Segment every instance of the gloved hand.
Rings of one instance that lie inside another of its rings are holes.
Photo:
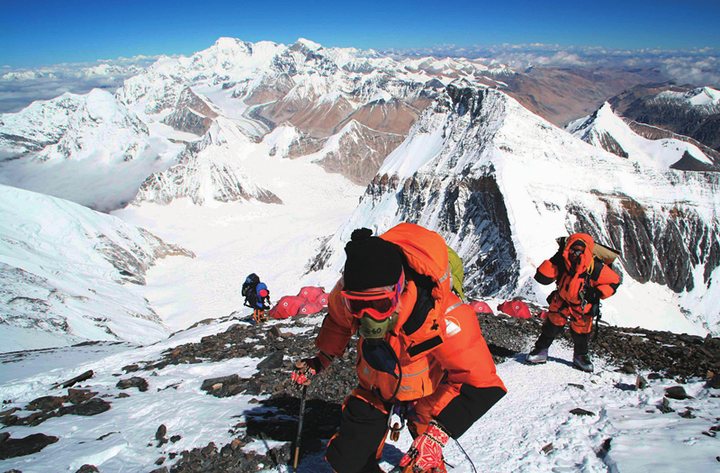
[[[599,289],[592,287],[591,287],[587,289],[584,300],[585,299],[588,303],[593,304],[597,304],[600,299],[602,295],[601,291]]]
[[[298,388],[303,385],[310,385],[310,378],[320,373],[328,367],[329,367],[333,360],[333,357],[322,352],[319,352],[315,357],[302,359],[296,363],[295,368],[291,375],[291,379],[296,383],[296,387]]]
[[[416,438],[408,451],[401,460],[399,466],[404,467],[414,460],[413,471],[421,471],[439,467],[442,461],[442,449],[449,440],[449,434],[433,419],[424,433]]]

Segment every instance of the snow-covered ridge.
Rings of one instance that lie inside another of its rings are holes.
[[[714,156],[708,156],[698,145],[691,143],[689,139],[668,138],[648,139],[639,135],[622,119],[615,114],[610,104],[606,103],[593,114],[571,123],[566,127],[567,131],[586,142],[617,155],[646,166],[653,166],[659,169],[667,169],[720,171],[720,167],[713,158],[718,153],[705,149]]]
[[[87,340],[118,340],[139,343],[150,343],[167,336],[168,330],[134,285],[144,284],[146,271],[157,259],[170,255],[193,256],[189,251],[165,243],[145,230],[129,225],[117,218],[97,213],[74,203],[6,186],[0,185],[0,278],[2,282],[0,293],[0,337],[3,351],[66,345]]]
[[[686,92],[664,91],[653,98],[653,101],[660,103],[667,102],[672,102],[685,104],[701,110],[705,113],[709,114],[720,113],[720,91],[711,87],[701,87]]]
[[[4,157],[15,157],[30,151],[38,151],[50,144],[57,143],[69,126],[70,118],[75,111],[86,102],[87,97],[66,93],[59,97],[46,101],[36,101],[20,112],[0,115],[0,162]]]

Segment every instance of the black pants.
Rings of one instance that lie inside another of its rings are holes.
[[[378,465],[377,457],[378,451],[387,433],[387,415],[372,405],[356,397],[350,397],[343,408],[339,432],[329,443],[326,454],[326,458],[336,473],[382,473],[383,471]]]
[[[545,349],[549,347],[560,332],[563,327],[556,325],[547,320],[542,327],[541,335],[536,342],[535,347],[537,349]],[[588,353],[589,349],[589,342],[590,334],[580,334],[571,329],[570,330],[571,337],[574,345],[574,355],[584,355]]]

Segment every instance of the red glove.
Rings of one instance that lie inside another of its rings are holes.
[[[408,451],[401,460],[399,466],[404,467],[414,461],[413,470],[420,472],[439,467],[442,462],[442,450],[449,439],[449,434],[433,419],[424,433],[416,438]]]
[[[296,363],[295,368],[291,375],[291,379],[295,382],[298,388],[302,385],[310,385],[310,378],[320,373],[332,363],[334,357],[333,357],[322,352],[320,352],[314,358],[306,358]]]

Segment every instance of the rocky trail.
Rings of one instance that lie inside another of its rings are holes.
[[[180,436],[173,436],[164,424],[158,425],[155,438],[160,453],[155,467],[147,471],[176,473],[202,471],[242,472],[262,470],[292,464],[299,408],[299,391],[292,386],[289,375],[295,361],[314,353],[314,341],[325,311],[314,315],[302,315],[282,321],[271,321],[258,325],[230,316],[224,319],[231,324],[227,330],[203,337],[199,342],[182,344],[163,352],[159,358],[116,368],[118,397],[129,396],[123,392],[132,387],[141,392],[148,389],[148,379],[164,369],[174,365],[216,363],[232,359],[250,357],[262,360],[251,378],[229,373],[225,376],[203,379],[201,388],[209,397],[230,398],[239,394],[257,396],[250,402],[255,406],[238,418],[230,432],[235,440],[222,446],[211,442],[201,448],[179,451],[171,449]],[[658,380],[673,380],[679,387],[666,395],[671,398],[683,399],[683,385],[690,379],[704,379],[708,388],[720,389],[720,339],[601,325],[599,338],[591,344],[591,351],[596,358],[604,358],[605,365],[625,374],[638,374],[635,385],[627,384],[622,389],[639,390]],[[337,359],[326,372],[314,379],[308,391],[301,448],[301,458],[320,455],[327,441],[338,428],[342,401],[357,383],[355,372],[355,349],[352,342],[344,357]],[[92,390],[92,372],[61,385],[69,394],[37,398],[22,409],[14,408],[0,412],[0,422],[6,426],[26,425],[37,426],[50,418],[71,414],[89,416],[109,410],[111,405]],[[520,361],[539,333],[543,319],[520,319],[501,315],[478,315],[485,338],[498,365],[510,360]],[[30,454],[58,441],[56,437],[37,434],[22,439],[10,438],[10,434],[0,433],[0,460]],[[255,441],[262,441],[268,448],[263,452],[248,452],[244,447]],[[84,389],[74,385],[89,382]],[[197,325],[216,323],[210,319]],[[567,329],[563,335],[568,343]]]

